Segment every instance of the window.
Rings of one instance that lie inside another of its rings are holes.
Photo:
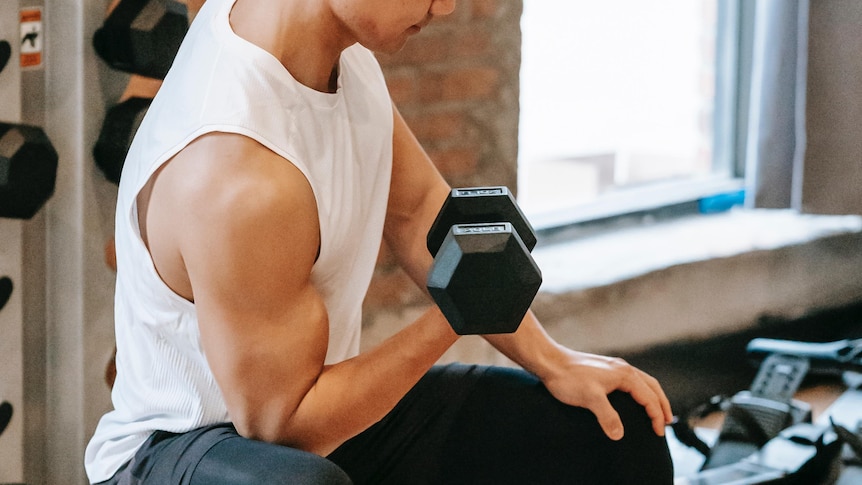
[[[735,114],[737,103],[738,0],[525,0],[522,24],[521,111],[519,148],[519,202],[538,228],[600,218],[694,200],[707,196],[740,190],[742,186],[735,163]]]

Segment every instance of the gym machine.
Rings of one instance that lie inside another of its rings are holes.
[[[675,485],[835,484],[846,485],[862,483],[862,373],[862,339],[817,343],[767,339],[754,339],[748,344],[747,353],[754,363],[759,363],[758,372],[749,390],[739,392],[729,399],[715,398],[675,422],[672,426],[675,439],[701,453],[705,459],[698,473],[676,478]],[[809,374],[841,375],[848,388],[816,421],[812,421],[811,407],[793,397],[804,377]],[[724,410],[725,418],[716,440],[710,447],[690,427],[689,418],[702,417],[716,410]]]

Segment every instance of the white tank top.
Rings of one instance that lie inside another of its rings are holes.
[[[119,188],[115,233],[117,268],[115,311],[118,374],[112,393],[114,409],[102,418],[86,450],[85,465],[91,483],[108,479],[130,458],[154,430],[182,432],[213,423],[229,421],[226,406],[201,347],[195,305],[172,292],[159,277],[140,235],[135,204],[137,195],[156,169],[198,136],[215,131],[236,133],[252,138],[296,166],[307,177],[319,209],[321,250],[312,272],[312,281],[323,296],[331,327],[326,363],[334,363],[358,354],[362,304],[379,251],[390,182],[393,132],[391,103],[379,65],[369,51],[358,45],[346,49],[340,59],[337,93],[319,93],[297,82],[271,54],[233,34],[227,18],[235,0],[208,0],[195,19],[164,84],[147,112],[128,154]]]

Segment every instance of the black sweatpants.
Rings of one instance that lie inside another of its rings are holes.
[[[624,393],[613,393],[609,398],[625,424],[625,438],[615,442],[605,436],[591,411],[562,404],[554,398],[535,377],[521,370],[458,364],[432,368],[385,418],[340,447],[325,459],[310,453],[242,438],[228,422],[179,434],[156,432],[129,463],[107,484],[347,484],[669,484],[673,482],[672,464],[665,439],[655,435],[644,409]]]

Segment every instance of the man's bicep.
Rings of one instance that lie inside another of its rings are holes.
[[[309,279],[320,241],[316,207],[309,185],[299,170],[273,154],[253,147],[248,153],[241,153],[242,163],[216,161],[224,173],[200,185],[206,189],[188,198],[189,208],[180,248],[194,296],[203,349],[226,402],[231,417],[240,432],[253,437],[275,439],[322,370],[328,341],[328,322],[323,300]]]
[[[425,236],[439,209],[449,192],[449,187],[397,110],[393,107],[394,124],[393,135],[393,166],[385,233],[386,240],[400,264],[417,284],[423,286],[430,260],[425,247]]]
[[[443,202],[450,188],[396,108],[393,105],[393,165],[390,192],[389,215],[406,219],[415,219],[417,210],[430,202],[432,206]]]
[[[242,435],[264,441],[281,442],[289,439],[288,427],[290,419],[322,371],[327,348],[328,334],[328,322],[325,307],[313,287],[309,286],[292,297],[285,295],[285,304],[292,307],[280,315],[268,315],[271,311],[238,313],[237,309],[206,297],[199,304],[199,323],[203,350],[225,400],[231,420]]]

